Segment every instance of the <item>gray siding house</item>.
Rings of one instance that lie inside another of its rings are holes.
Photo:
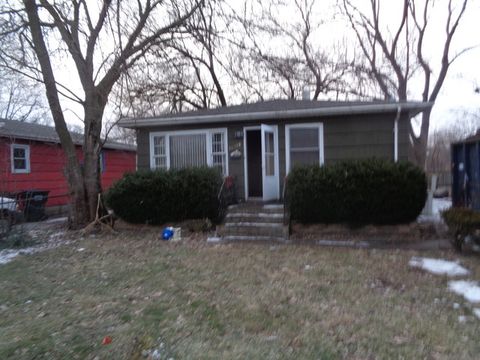
[[[219,167],[225,176],[234,176],[239,197],[246,200],[254,198],[266,201],[280,199],[285,177],[294,166],[300,164],[327,164],[343,160],[377,157],[397,161],[408,161],[409,133],[409,120],[420,112],[431,107],[431,103],[411,102],[347,102],[292,100],[274,100],[263,102],[143,118],[122,118],[118,125],[137,130],[137,169],[165,169],[207,165]]]

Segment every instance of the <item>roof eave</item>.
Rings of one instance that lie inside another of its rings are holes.
[[[155,126],[183,125],[228,122],[234,122],[275,119],[286,119],[302,117],[305,118],[309,117],[322,116],[350,114],[360,114],[377,113],[397,111],[400,106],[402,111],[408,111],[413,117],[420,112],[432,107],[433,103],[414,102],[416,103],[399,103],[379,104],[357,105],[328,107],[308,109],[298,109],[256,112],[249,112],[229,114],[203,115],[196,115],[181,117],[174,116],[161,118],[144,118],[142,119],[128,118],[121,119],[118,124],[120,127],[129,128],[135,128]]]
[[[22,135],[8,134],[0,134],[0,137],[6,137],[16,139],[35,141],[42,142],[57,144],[61,144],[59,140],[45,137],[35,136]],[[136,147],[132,145],[124,144],[113,144],[105,143],[102,148],[117,150],[132,151],[132,152],[136,151]],[[80,141],[73,140],[74,146],[81,146],[84,144]]]

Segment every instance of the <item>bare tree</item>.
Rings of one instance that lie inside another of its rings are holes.
[[[2,58],[5,66],[15,63],[18,71],[43,81],[54,123],[67,159],[66,170],[68,183],[72,197],[73,225],[78,226],[92,220],[95,216],[98,196],[101,191],[99,168],[99,155],[102,144],[101,136],[103,115],[112,89],[121,76],[149,51],[152,46],[160,44],[185,22],[199,8],[200,3],[193,0],[180,3],[176,1],[147,0],[127,3],[117,0],[109,0],[98,3],[81,0],[69,0],[51,2],[47,0],[23,0],[23,8],[16,3],[3,5],[1,11]],[[78,159],[71,136],[67,128],[61,102],[66,98],[77,102],[83,107],[84,117],[83,167]],[[81,87],[81,95],[77,95],[70,87],[57,82],[59,71],[55,64],[59,57],[73,62]],[[12,38],[12,34],[18,34],[20,48],[2,47]]]
[[[445,35],[440,56],[440,69],[435,73],[426,54],[426,33],[431,23],[439,20],[430,18],[434,0],[423,0],[422,4],[414,0],[404,0],[397,24],[393,24],[391,19],[387,25],[381,6],[381,0],[370,0],[368,9],[360,9],[353,0],[343,0],[343,9],[356,36],[364,57],[364,62],[359,64],[368,74],[378,87],[385,99],[395,98],[400,101],[406,101],[417,94],[412,91],[414,75],[416,80],[420,79],[421,94],[420,99],[424,102],[435,102],[443,85],[451,64],[468,49],[463,50],[451,55],[452,42],[467,8],[468,0],[455,1],[451,0],[446,1],[446,11],[447,15],[444,27]],[[413,146],[414,159],[419,166],[425,167],[426,152],[430,122],[431,108],[423,112],[421,116],[420,132],[417,136],[410,124],[410,136]],[[390,1],[387,5],[384,1],[384,6],[391,6]]]
[[[209,108],[219,106],[226,106],[228,97],[224,88],[228,75],[224,70],[223,57],[228,44],[224,37],[227,26],[223,12],[225,4],[223,0],[209,0],[204,6],[200,8],[185,22],[182,32],[177,32],[165,43],[160,46],[154,46],[150,55],[145,58],[129,71],[129,76],[125,84],[128,91],[123,92],[124,110],[133,114],[152,115],[167,112],[180,112],[186,110]]]
[[[451,147],[452,143],[463,140],[467,137],[475,134],[480,127],[480,117],[476,116],[473,114],[458,113],[455,121],[446,126],[433,130],[429,137],[428,141],[426,161],[426,171],[429,173],[445,173],[450,172],[451,164]]]
[[[31,122],[36,123],[48,124],[51,120],[48,112],[48,108],[44,101],[44,95],[38,88],[37,84],[24,78],[18,74],[7,71],[0,71],[0,118],[5,119]]]
[[[339,87],[344,88],[343,80],[348,68],[344,51],[344,47],[342,43],[322,47],[320,35],[325,31],[321,28],[329,22],[320,12],[316,0],[296,0],[290,3],[279,0],[266,1],[245,1],[242,13],[237,14],[237,21],[242,24],[246,39],[237,40],[238,46],[247,53],[254,66],[263,75],[263,81],[267,81],[289,98],[297,98],[306,87],[312,90],[312,99],[317,100],[321,95],[325,96],[337,92]],[[244,76],[244,81],[248,83],[248,77]]]

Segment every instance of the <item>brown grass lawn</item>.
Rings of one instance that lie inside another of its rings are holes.
[[[114,235],[90,237],[56,249],[30,256],[25,256],[0,267],[0,358],[39,359],[130,359],[141,358],[142,350],[158,348],[163,358],[188,359],[383,359],[397,358],[414,359],[453,359],[480,358],[480,321],[474,318],[468,305],[446,289],[447,279],[408,268],[408,260],[414,255],[457,259],[454,253],[338,249],[300,245],[244,244],[206,245],[204,241],[162,242],[151,229],[136,229]],[[461,262],[473,271],[471,278],[480,280],[480,258],[473,256],[461,257]],[[112,337],[112,344],[102,346],[102,339],[107,335]],[[467,315],[465,324],[458,321],[458,315]],[[453,302],[461,303],[460,309],[453,309]]]

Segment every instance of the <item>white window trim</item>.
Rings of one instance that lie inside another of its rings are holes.
[[[30,173],[30,147],[29,145],[19,144],[11,144],[11,172],[15,174],[25,174]],[[14,149],[24,149],[25,151],[26,169],[15,169],[14,164]]]
[[[318,128],[319,132],[319,164],[322,165],[324,164],[324,142],[323,123],[303,123],[299,124],[289,124],[285,125],[285,140],[286,144],[285,148],[286,156],[286,174],[290,173],[290,129],[301,128]]]
[[[225,148],[225,176],[229,176],[229,160],[228,133],[227,128],[216,128],[212,129],[188,130],[183,130],[167,132],[150,132],[149,140],[150,158],[150,169],[155,170],[154,145],[154,140],[153,140],[155,136],[165,136],[166,169],[170,169],[170,142],[169,140],[170,136],[183,135],[191,135],[204,134],[206,135],[207,159],[207,164],[209,167],[213,167],[212,144],[212,135],[215,133],[223,133],[224,142]]]

